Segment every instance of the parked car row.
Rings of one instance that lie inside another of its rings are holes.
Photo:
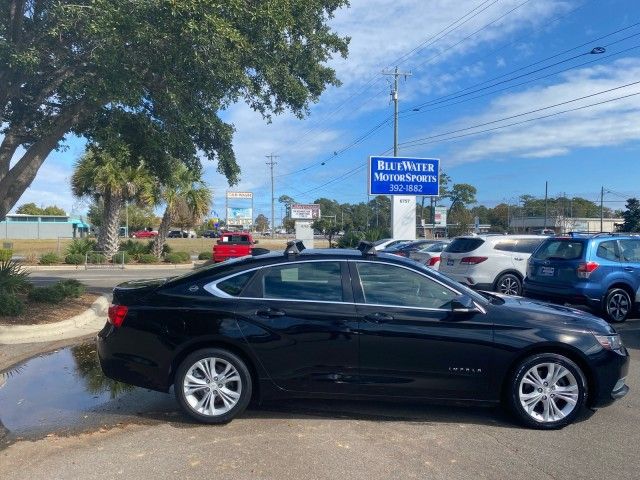
[[[586,305],[596,310],[612,322],[624,322],[640,303],[640,236],[612,234],[554,236],[544,235],[490,235],[462,236],[451,240],[435,240],[399,241],[383,251],[413,259],[438,270],[449,277],[476,290],[494,291],[505,295],[524,296],[555,302]]]

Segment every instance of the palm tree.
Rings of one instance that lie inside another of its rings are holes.
[[[89,147],[83,156],[76,162],[71,180],[72,193],[78,197],[91,196],[97,199],[102,199],[104,206],[102,224],[98,237],[97,248],[110,259],[118,250],[119,246],[119,238],[120,212],[126,200],[146,204],[152,203],[154,195],[155,181],[143,163],[132,164],[128,150],[125,146],[117,150],[112,149],[107,151],[94,145]]]
[[[170,178],[160,187],[158,201],[166,206],[157,235],[153,242],[152,251],[159,259],[162,254],[164,245],[173,222],[178,215],[186,213],[189,218],[195,223],[199,221],[209,213],[212,197],[212,192],[201,178],[200,173],[190,169],[182,163],[176,163]]]

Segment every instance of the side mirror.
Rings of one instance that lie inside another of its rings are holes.
[[[465,295],[461,295],[451,301],[451,309],[452,313],[457,314],[466,314],[476,312],[478,311],[478,309],[473,301],[469,296]]]

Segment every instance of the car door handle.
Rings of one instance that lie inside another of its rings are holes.
[[[631,272],[635,271],[635,268],[633,267],[624,267],[624,271]]]
[[[525,258],[515,257],[514,256],[514,260],[519,261],[523,261],[524,259]]]
[[[385,313],[380,312],[377,312],[363,316],[365,320],[370,322],[377,323],[388,321],[392,321],[394,318],[393,316]]]
[[[269,309],[259,310],[256,313],[257,317],[258,316],[270,318],[278,317],[282,317],[286,315],[284,311],[276,309],[268,308]]]

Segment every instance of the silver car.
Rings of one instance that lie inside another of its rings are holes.
[[[438,269],[441,253],[450,242],[448,239],[443,239],[424,245],[420,250],[409,252],[409,258],[417,261],[431,268]]]

